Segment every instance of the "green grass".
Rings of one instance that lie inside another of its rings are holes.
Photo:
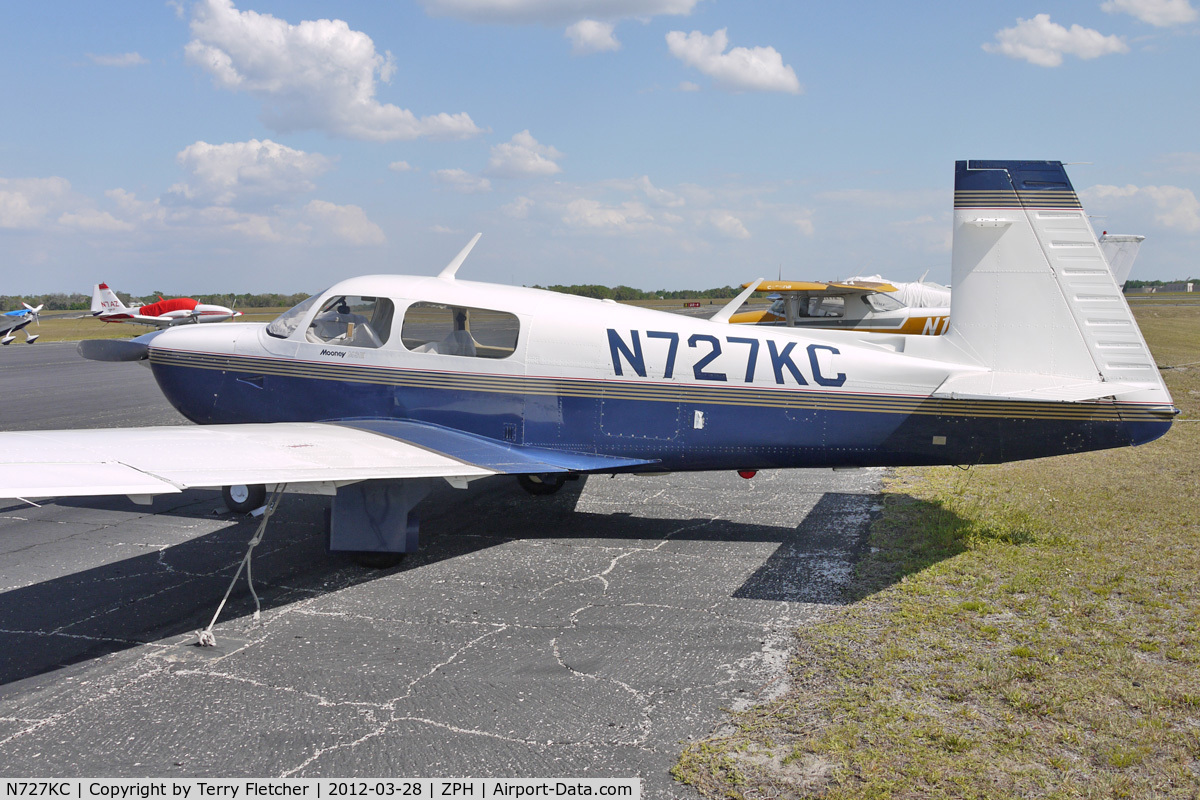
[[[799,631],[789,693],[768,705],[732,716],[732,732],[691,745],[681,755],[674,774],[710,797],[928,798],[935,797],[1198,797],[1200,786],[1200,421],[1200,305],[1137,308],[1139,322],[1161,367],[1170,387],[1183,416],[1166,437],[1147,446],[981,468],[898,469],[887,482],[883,511],[871,530],[871,551],[858,563],[844,609],[832,612],[825,622]],[[785,768],[795,762],[809,765],[800,775]]]

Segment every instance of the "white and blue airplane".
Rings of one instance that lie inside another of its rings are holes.
[[[27,343],[32,344],[38,339],[40,334],[30,334],[26,327],[32,322],[38,321],[40,326],[39,315],[45,304],[39,304],[36,308],[23,302],[23,308],[0,314],[0,344],[7,345],[14,341],[16,331],[24,330]]]
[[[610,473],[787,468],[995,463],[1143,444],[1166,434],[1178,412],[1097,243],[1097,238],[1060,161],[960,161],[956,163],[952,268],[955,304],[944,336],[922,336],[731,325],[730,318],[757,283],[709,320],[532,289],[459,280],[455,275],[479,235],[436,277],[377,275],[344,280],[267,323],[172,327],[130,340],[82,342],[84,357],[147,363],[168,401],[197,426],[1,433],[0,451],[16,455],[0,465],[0,498],[32,498],[110,494],[142,499],[197,487],[222,488],[231,509],[260,507],[268,491],[332,495],[329,550],[401,554],[417,547],[416,505],[440,478],[459,488],[484,475],[513,474],[533,493],[552,492],[573,475]]]

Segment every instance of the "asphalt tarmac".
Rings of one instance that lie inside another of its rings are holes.
[[[882,470],[763,472],[750,481],[729,473],[587,478],[550,497],[529,497],[511,477],[479,480],[465,490],[440,487],[421,506],[421,550],[392,570],[370,571],[324,552],[324,498],[288,495],[255,552],[252,575],[263,605],[259,621],[243,577],[216,625],[217,648],[197,648],[195,632],[211,619],[258,523],[226,512],[217,493],[192,491],[140,507],[121,497],[0,506],[0,775],[8,777],[642,777],[645,798],[697,797],[668,774],[685,742],[721,726],[726,712],[782,690],[793,630],[834,613],[876,503]],[[0,371],[9,390],[0,411],[0,430],[182,423],[141,365],[85,362],[70,344],[11,345],[0,353]]]

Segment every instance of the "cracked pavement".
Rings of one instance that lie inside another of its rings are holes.
[[[390,571],[368,571],[324,552],[324,498],[287,495],[255,552],[253,577],[264,608],[257,623],[243,577],[216,626],[217,648],[191,645],[216,608],[257,524],[222,512],[216,492],[190,492],[138,507],[121,497],[0,507],[0,774],[7,776],[319,777],[378,776],[642,777],[645,797],[696,797],[668,775],[685,740],[710,734],[735,709],[782,690],[794,629],[835,611],[872,513],[882,470],[764,472],[748,482],[731,473],[587,478],[550,497],[527,496],[511,478],[488,478],[459,491],[442,485],[421,505],[421,550]],[[96,365],[63,358],[38,378],[61,388],[52,409],[31,419],[9,408],[0,412],[0,427],[78,427],[124,416],[150,425],[172,421],[147,369],[107,364],[107,383],[78,377]]]

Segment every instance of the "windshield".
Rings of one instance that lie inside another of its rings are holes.
[[[902,304],[895,299],[887,295],[876,293],[862,296],[864,300],[875,312],[882,312],[891,311],[902,308]]]
[[[309,298],[282,314],[269,324],[267,328],[267,334],[280,338],[287,338],[296,330],[309,310],[324,292],[322,292]]]

